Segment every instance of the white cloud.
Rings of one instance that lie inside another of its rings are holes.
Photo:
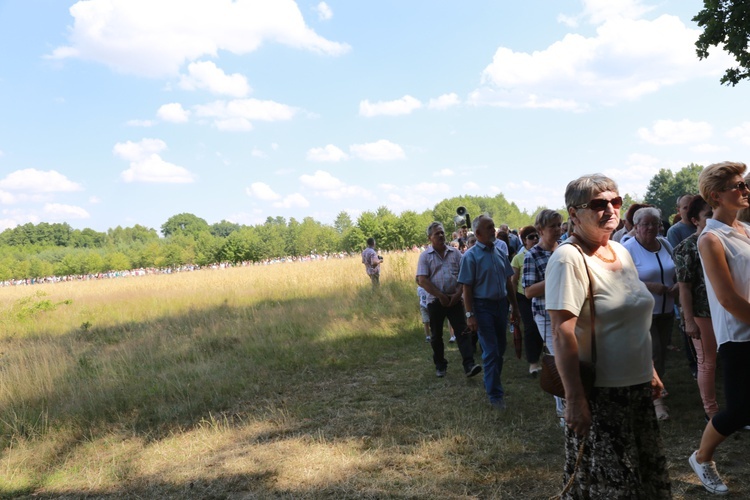
[[[88,201],[92,204],[98,204],[102,202],[102,199],[96,196],[90,196]]]
[[[249,188],[246,188],[246,193],[250,196],[258,199],[264,201],[278,200],[282,197],[271,189],[272,188],[267,184],[260,182],[256,182],[251,184]]]
[[[383,101],[372,103],[367,100],[361,101],[359,107],[359,115],[367,117],[372,117],[381,115],[394,116],[410,114],[415,110],[422,107],[422,103],[418,100],[410,95],[406,95],[400,99],[389,101]]]
[[[253,130],[253,126],[250,121],[244,118],[238,118],[218,119],[214,121],[214,125],[217,129],[221,131],[240,132],[245,132]]]
[[[442,177],[449,177],[455,175],[454,171],[448,168],[444,168],[432,174],[435,176]]]
[[[80,207],[70,205],[55,203],[48,203],[44,205],[43,211],[45,215],[55,220],[82,219],[90,218],[90,214],[84,209]]]
[[[306,186],[317,191],[325,191],[339,189],[343,187],[344,183],[327,172],[322,170],[318,170],[312,175],[305,174],[300,177],[300,181]]]
[[[729,130],[726,135],[730,138],[735,139],[742,143],[746,145],[750,145],[750,122],[743,122],[742,124]]]
[[[3,157],[5,154],[3,150],[0,150],[0,157]]]
[[[6,205],[15,204],[18,200],[18,198],[14,195],[13,194],[6,191],[0,190],[0,204]]]
[[[182,75],[180,79],[179,86],[186,90],[205,89],[214,94],[228,95],[234,97],[244,97],[250,93],[251,89],[247,81],[246,77],[238,73],[227,75],[211,61],[201,61],[192,63],[188,65],[188,75]]]
[[[81,191],[84,188],[79,184],[69,180],[66,176],[54,170],[46,171],[42,171],[34,169],[22,169],[10,173],[0,181],[0,189],[11,191],[18,191],[32,194]]]
[[[146,128],[154,126],[156,122],[152,120],[142,120],[134,119],[132,120],[128,120],[126,123],[127,126],[138,127],[142,127]]]
[[[292,0],[218,0],[210,1],[158,0],[89,0],[76,2],[69,10],[75,22],[69,30],[68,45],[58,47],[47,57],[59,60],[73,58],[97,62],[124,73],[131,73],[151,77],[162,77],[176,75],[183,64],[206,56],[213,57],[224,51],[237,55],[253,52],[266,42],[276,42],[295,48],[336,56],[350,51],[348,44],[333,42],[320,36],[307,26],[297,4]]]
[[[405,159],[406,155],[402,148],[398,145],[387,140],[379,140],[373,143],[357,144],[350,146],[350,152],[355,156],[366,161],[385,161]]]
[[[333,12],[326,2],[320,2],[315,9],[317,11],[319,20],[329,20],[333,17]]]
[[[383,190],[386,191],[390,191],[394,190],[398,188],[399,187],[393,184],[383,183],[379,184],[378,183],[378,187]]]
[[[145,158],[152,154],[158,153],[168,148],[165,142],[159,139],[144,138],[139,142],[128,141],[124,143],[117,143],[113,149],[113,153],[123,159],[130,161],[137,161]]]
[[[583,0],[584,6],[582,17],[586,18],[591,24],[599,24],[604,22],[609,19],[620,17],[630,19],[637,19],[647,12],[652,11],[654,7],[644,5],[641,0]]]
[[[273,203],[273,206],[279,208],[304,208],[309,206],[310,204],[308,200],[305,197],[298,193],[294,193],[287,196],[282,200],[278,202]]]
[[[323,162],[336,162],[348,159],[348,155],[339,148],[331,144],[324,147],[313,148],[308,151],[306,157],[308,161]]]
[[[629,155],[624,165],[619,168],[611,168],[605,169],[601,172],[613,179],[618,183],[619,191],[622,194],[626,193],[643,197],[645,194],[650,180],[662,168],[667,168],[677,171],[689,163],[688,161],[683,164],[673,161],[670,162],[645,154],[634,153]]]
[[[190,112],[184,109],[180,103],[168,103],[170,104],[165,104],[160,107],[157,112],[157,117],[164,121],[174,123],[186,123],[189,119]]]
[[[444,110],[457,105],[461,103],[456,93],[450,93],[442,95],[437,98],[430,99],[427,106],[429,109]]]
[[[465,191],[478,191],[481,187],[476,183],[472,181],[468,182],[464,183],[462,187]]]
[[[532,211],[539,207],[545,207],[555,209],[564,206],[564,197],[565,185],[555,186],[548,183],[536,184],[526,181],[519,182],[511,182],[507,183],[502,191],[508,201],[514,203],[522,210]],[[491,186],[490,191],[497,195],[499,191],[497,186]],[[496,220],[496,225],[506,222]]]
[[[253,148],[251,152],[251,156],[258,158],[268,158],[267,154],[261,150],[257,148]]]
[[[252,121],[280,121],[292,119],[298,111],[296,108],[268,100],[248,99],[238,99],[229,101],[220,100],[208,104],[194,106],[195,114],[200,117],[214,118],[214,124],[219,130],[228,131],[248,131],[253,129]]]
[[[690,151],[698,153],[713,153],[721,151],[725,148],[712,144],[706,143],[690,146]]]
[[[651,144],[662,145],[668,145],[687,144],[705,141],[712,136],[712,126],[706,122],[696,122],[684,119],[680,121],[668,120],[659,120],[655,121],[651,128],[642,127],[638,129],[638,135],[642,140]]]
[[[696,56],[694,43],[700,30],[690,28],[675,16],[663,15],[653,20],[637,19],[647,9],[638,2],[614,2],[612,9],[608,0],[587,1],[585,15],[597,25],[596,35],[589,37],[571,32],[544,49],[531,52],[516,52],[507,46],[498,48],[491,63],[484,69],[481,87],[470,94],[470,102],[477,105],[491,105],[509,107],[545,108],[580,111],[588,109],[592,105],[609,105],[636,99],[665,87],[699,77],[720,75],[724,68],[731,65],[731,59],[720,51],[713,53],[711,58],[700,62]]]
[[[371,200],[376,198],[371,192],[361,187],[352,185],[348,185],[339,179],[331,175],[329,172],[318,170],[313,175],[303,174],[299,179],[304,186],[314,191],[316,195],[322,196],[326,198],[336,200],[344,198],[362,198]]]
[[[423,182],[419,183],[412,188],[413,191],[425,194],[430,195],[447,194],[450,190],[450,186],[445,183],[435,183]]]
[[[186,169],[163,160],[158,153],[168,148],[163,140],[146,138],[137,143],[130,141],[116,144],[113,149],[113,153],[123,159],[130,162],[130,168],[122,172],[120,177],[124,182],[165,183],[191,183],[195,181],[195,176]]]

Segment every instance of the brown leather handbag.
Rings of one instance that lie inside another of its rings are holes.
[[[591,322],[591,349],[592,351],[591,362],[579,361],[581,379],[587,399],[589,398],[593,389],[595,380],[596,348],[596,339],[594,326],[595,322],[595,310],[592,277],[583,252],[578,244],[570,242],[581,254],[589,281],[589,288],[588,293]],[[541,356],[540,362],[542,369],[540,376],[540,387],[546,392],[558,397],[565,398],[565,393],[563,383],[560,375],[557,369],[554,356],[544,351]]]

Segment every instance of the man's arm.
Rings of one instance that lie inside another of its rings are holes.
[[[468,312],[473,312],[473,286],[465,284],[463,284],[463,297],[465,310]],[[477,324],[476,317],[473,315],[467,318],[467,324],[472,331],[475,332],[477,331]]]
[[[423,288],[431,295],[435,297],[439,300],[442,305],[446,306],[450,303],[451,299],[448,295],[444,294],[440,289],[431,282],[428,276],[421,275],[417,277],[418,284]]]

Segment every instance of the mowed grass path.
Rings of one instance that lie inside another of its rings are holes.
[[[446,379],[436,379],[429,345],[424,342],[413,277],[417,254],[387,255],[380,290],[373,294],[359,259],[229,269],[160,276],[0,289],[0,497],[220,498],[548,498],[560,490],[563,441],[551,400],[528,375],[526,362],[515,359],[511,346],[505,358],[504,381],[507,392],[507,412],[491,411],[480,378],[464,379],[456,346],[448,347],[449,370]],[[675,498],[709,498],[688,468],[687,459],[700,438],[704,420],[697,390],[680,353],[671,353],[667,379],[672,420],[662,424]],[[734,498],[750,498],[749,432],[730,437],[716,457]]]

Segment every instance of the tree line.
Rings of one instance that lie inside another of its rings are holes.
[[[391,250],[408,248],[427,244],[426,227],[433,221],[441,221],[449,233],[457,228],[456,209],[462,205],[472,217],[485,213],[491,215],[498,225],[504,222],[514,229],[532,224],[538,211],[547,207],[539,207],[532,213],[520,210],[515,203],[508,202],[502,193],[495,196],[462,196],[445,199],[421,213],[407,210],[397,215],[385,206],[360,214],[355,221],[345,210],[339,213],[332,224],[324,224],[308,216],[299,221],[294,218],[268,217],[263,224],[243,225],[226,221],[210,224],[194,214],[183,213],[172,216],[157,230],[139,225],[109,229],[105,233],[90,229],[74,229],[67,223],[28,223],[0,232],[0,281],[53,276],[82,275],[140,268],[174,268],[185,265],[204,266],[219,262],[260,262],[267,259],[308,256],[312,254],[353,253],[363,250],[367,237],[374,237],[382,249]],[[661,209],[665,217],[674,213],[677,198],[685,192],[697,193],[697,177],[703,167],[692,164],[676,173],[663,168],[651,181],[644,200],[625,194],[625,210],[630,203],[643,201],[654,204]],[[564,208],[560,206],[559,210],[566,218]]]

